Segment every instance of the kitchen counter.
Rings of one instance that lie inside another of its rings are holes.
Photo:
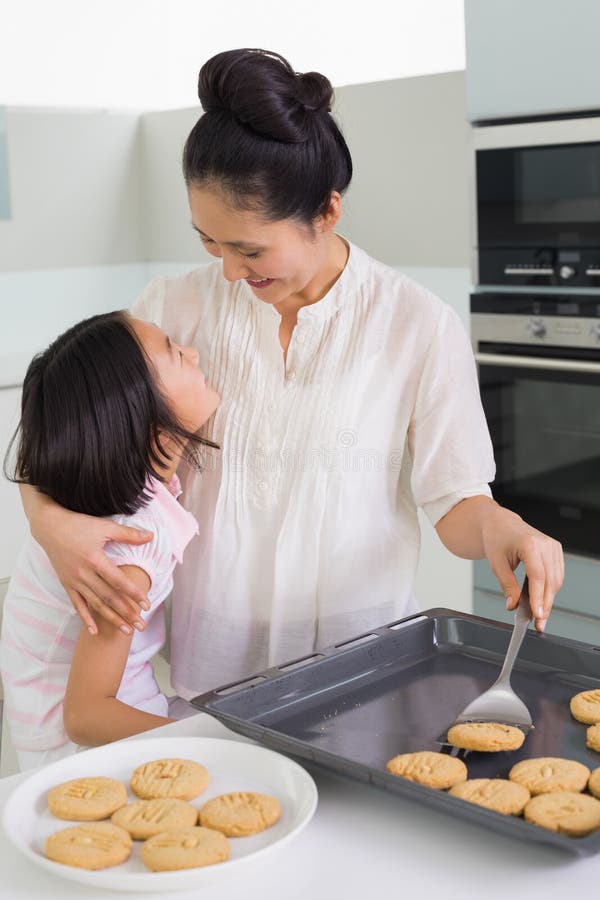
[[[529,846],[419,806],[400,797],[307,766],[318,786],[319,802],[316,814],[305,830],[285,847],[218,886],[202,888],[203,900],[306,900],[342,896],[344,900],[361,900],[376,892],[380,897],[397,896],[464,900],[465,895],[493,900],[562,898],[590,892],[600,876],[600,856],[579,860],[541,847]],[[111,897],[132,898],[141,895],[97,890],[51,876],[31,866],[0,831],[0,858],[2,862],[0,897],[15,900],[107,900]],[[198,736],[246,740],[203,713],[139,736]],[[0,780],[0,804],[2,808],[11,791],[27,775],[18,775]],[[162,900],[186,900],[199,895],[199,891],[162,894]]]

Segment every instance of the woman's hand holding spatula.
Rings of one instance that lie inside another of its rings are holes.
[[[523,562],[529,585],[529,596],[536,629],[543,632],[556,595],[564,581],[564,564],[562,548],[560,543],[529,525],[518,515],[485,496],[476,496],[462,501],[452,508],[435,526],[442,541],[449,550],[459,556],[469,559],[487,558],[505,596],[508,610],[514,610],[519,603],[520,587],[513,571]]]

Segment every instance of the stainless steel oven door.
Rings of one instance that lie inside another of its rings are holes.
[[[532,347],[507,343],[478,342],[475,355],[479,370],[481,396],[492,438],[498,472],[491,490],[498,502],[517,512],[532,525],[560,540],[567,552],[600,558],[600,350],[548,347]]]

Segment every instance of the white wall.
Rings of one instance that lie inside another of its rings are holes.
[[[11,204],[11,218],[0,222],[0,272],[137,262],[144,259],[141,225],[141,205],[140,154],[141,127],[139,115],[132,113],[109,113],[105,111],[45,110],[8,107],[6,114]]]
[[[467,267],[469,260],[467,162],[468,131],[464,108],[464,72],[455,72],[338,88],[334,112],[342,127],[353,157],[354,169],[353,181],[344,199],[344,212],[340,230],[350,239],[386,263],[430,267]],[[143,179],[149,190],[144,190],[144,240],[149,260],[187,261],[194,258],[209,259],[190,225],[190,216],[181,171],[181,154],[187,135],[199,117],[197,108],[147,113],[143,118]]]
[[[193,106],[197,101],[196,88],[198,71],[202,63],[215,53],[234,47],[262,47],[286,55],[297,71],[322,70],[336,86],[464,68],[464,20],[462,0],[371,0],[367,5],[361,0],[303,0],[302,4],[287,4],[277,0],[227,0],[226,4],[184,0],[105,0],[101,3],[83,3],[79,0],[13,0],[0,19],[0,104],[166,109]]]

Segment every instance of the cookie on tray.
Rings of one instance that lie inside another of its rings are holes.
[[[528,789],[532,795],[562,792],[574,792],[583,791],[587,784],[590,774],[589,768],[578,761],[559,758],[543,757],[523,760],[512,767],[509,773],[509,779],[522,785]]]
[[[593,724],[600,723],[600,689],[596,689],[581,692],[572,697],[570,701],[570,711],[574,718],[583,723],[588,724]]]
[[[530,792],[523,786],[507,779],[495,778],[482,778],[468,780],[453,786],[448,793],[464,800],[484,807],[505,815],[520,815],[530,798]]]
[[[514,726],[491,722],[473,722],[454,725],[449,729],[447,739],[450,744],[463,749],[484,752],[512,751],[520,748],[524,742],[525,736],[522,730]]]
[[[596,798],[600,799],[600,768],[595,768],[591,773],[588,783],[588,789]]]
[[[107,777],[84,777],[65,782],[51,789],[48,794],[48,806],[51,813],[58,818],[66,820],[85,821],[95,821],[109,817],[118,809],[126,805],[127,801],[127,794],[125,785],[121,782]]]
[[[582,837],[600,828],[600,801],[588,795],[575,792],[563,792],[542,794],[531,799],[524,808],[524,816],[526,820],[547,829],[573,837]]]
[[[280,805],[277,799],[268,795],[252,792],[234,792],[218,796],[210,800],[199,811],[199,823],[203,826],[217,830],[229,837],[242,837],[252,835],[264,830],[277,822],[280,817],[281,811]]]
[[[144,864],[153,871],[169,871],[206,866],[225,861],[230,857],[230,846],[228,840],[221,832],[203,827],[194,827],[160,833],[145,841],[141,849],[141,857]]]
[[[595,724],[588,727],[586,737],[586,743],[587,747],[600,753],[600,724]]]
[[[191,827],[196,825],[198,817],[197,809],[185,801],[172,798],[156,798],[149,800],[139,800],[129,804],[116,811],[111,818],[113,824],[125,829],[134,840],[145,840],[156,834],[173,829]]]
[[[386,765],[387,770],[392,774],[437,789],[447,789],[458,783],[466,781],[467,777],[467,767],[463,761],[449,755],[432,751],[419,751],[417,752],[400,754],[391,759]]]
[[[109,823],[101,822],[93,822],[87,824],[72,826],[54,833],[47,838],[44,849],[45,854],[49,859],[69,866],[92,870],[97,870],[117,865],[125,861],[131,854],[132,841],[128,832]]]
[[[142,799],[167,798],[190,800],[201,794],[208,787],[209,775],[207,769],[199,763],[189,760],[174,758],[167,758],[150,761],[137,767],[133,773],[131,780],[131,787],[135,794]]]

